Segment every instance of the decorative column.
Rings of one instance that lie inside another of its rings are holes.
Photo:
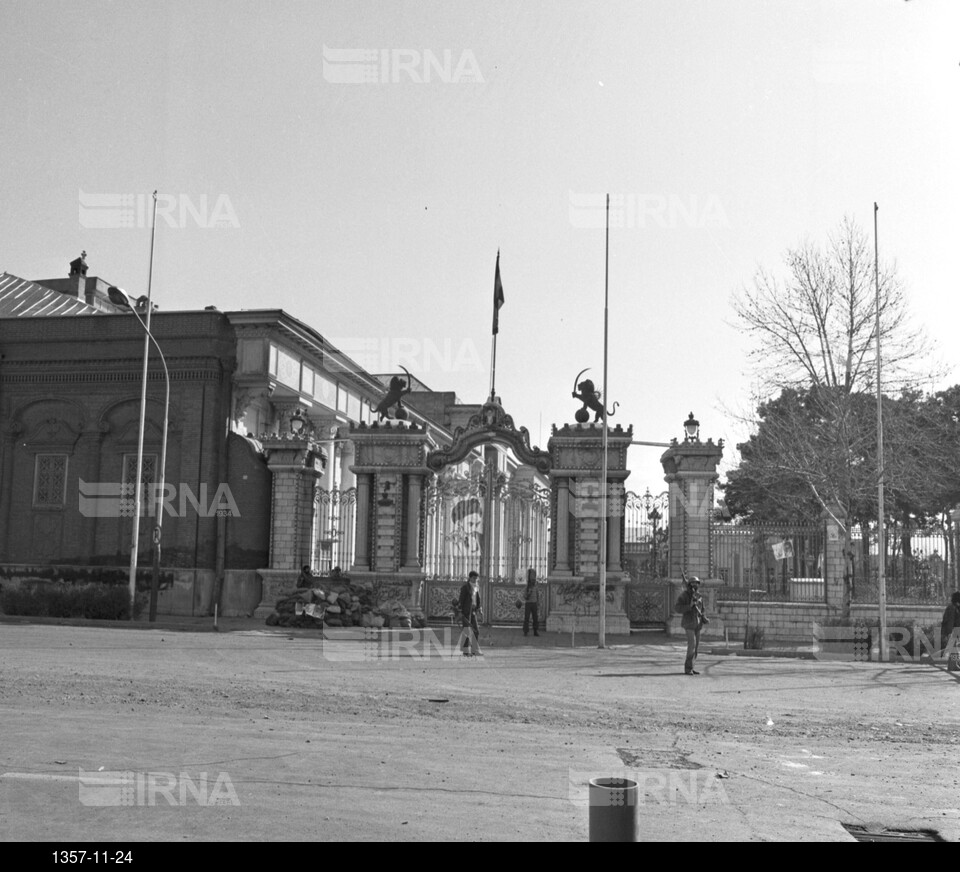
[[[356,475],[357,489],[356,559],[350,575],[355,582],[377,583],[381,600],[400,600],[412,611],[419,608],[420,585],[424,577],[421,548],[423,539],[421,503],[423,492],[423,477],[432,473],[426,465],[426,456],[431,444],[426,428],[401,421],[390,421],[383,423],[350,425],[350,435],[355,453],[355,462],[349,469]]]
[[[408,474],[407,479],[407,492],[406,511],[407,515],[406,534],[406,554],[402,568],[403,572],[421,573],[423,567],[420,551],[421,532],[420,513],[423,474]]]
[[[669,497],[669,561],[670,603],[674,603],[683,589],[682,573],[701,579],[701,590],[711,622],[705,633],[722,635],[723,629],[716,612],[716,589],[721,581],[714,577],[714,557],[712,543],[712,515],[714,499],[714,484],[718,478],[717,468],[723,452],[723,440],[716,444],[709,438],[704,444],[699,437],[699,423],[691,414],[684,426],[686,434],[682,443],[673,438],[670,447],[660,456]],[[668,634],[679,633],[679,615],[673,615],[668,624]]]
[[[257,618],[264,618],[272,612],[278,598],[286,591],[295,587],[300,566],[305,563],[311,563],[315,546],[312,536],[316,506],[314,492],[318,480],[323,473],[327,460],[319,445],[312,436],[302,433],[264,437],[262,444],[272,476],[270,548],[269,567],[257,571],[262,580],[261,602],[253,614]]]
[[[370,538],[370,498],[372,483],[372,475],[365,473],[355,475],[357,491],[357,502],[355,526],[355,551],[354,564],[351,568],[351,574],[370,571],[370,554],[369,550]]]
[[[622,482],[609,482],[608,487],[608,496],[607,547],[606,551],[608,572],[617,572],[621,571],[622,551],[622,545],[624,538],[624,509],[625,499],[624,486]]]
[[[615,634],[629,634],[629,620],[625,611],[625,586],[631,577],[621,566],[622,508],[623,483],[629,474],[626,464],[627,451],[632,440],[632,426],[625,430],[620,426],[608,430],[606,500],[601,479],[603,464],[603,433],[601,424],[555,425],[548,446],[552,463],[550,473],[554,525],[549,564],[549,576],[551,602],[547,625],[549,631],[565,631],[571,629],[575,620],[578,631],[599,632],[599,593],[601,512],[607,516],[607,600],[605,608],[606,631]],[[571,542],[573,546],[573,564],[569,559]]]
[[[568,576],[573,574],[569,565],[569,532],[570,500],[569,479],[564,476],[551,476],[551,481],[556,483],[553,489],[556,495],[554,502],[554,518],[553,553],[550,559],[552,574],[558,576]]]

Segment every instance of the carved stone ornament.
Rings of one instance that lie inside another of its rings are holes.
[[[369,443],[358,442],[355,446],[356,460],[356,465],[360,467],[418,467],[422,465],[421,448],[419,444],[404,442],[393,442],[385,443],[381,442]]]
[[[531,447],[529,433],[526,427],[516,427],[511,416],[506,414],[499,402],[487,401],[476,415],[471,416],[465,427],[457,427],[454,431],[452,444],[445,448],[436,449],[427,455],[427,466],[436,473],[447,466],[456,464],[466,459],[475,448],[489,442],[504,444],[512,448],[519,461],[533,467],[542,474],[548,474],[551,468],[550,453],[535,447]]]

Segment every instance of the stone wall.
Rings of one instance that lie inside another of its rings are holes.
[[[839,610],[831,608],[824,604],[806,603],[750,603],[750,625],[764,630],[765,643],[798,642],[804,644],[812,644],[814,622],[822,623],[839,617]],[[924,626],[931,625],[939,626],[943,610],[941,606],[931,606],[888,604],[886,612],[887,627],[907,627],[916,622]],[[743,641],[747,615],[747,603],[740,601],[718,601],[715,616],[719,617],[731,643],[739,643]],[[874,604],[852,605],[851,620],[873,621],[878,619],[878,606]],[[708,614],[712,621],[715,615]]]

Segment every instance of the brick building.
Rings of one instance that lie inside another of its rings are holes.
[[[217,602],[222,614],[249,614],[260,601],[260,570],[271,565],[271,521],[276,497],[262,441],[288,433],[292,426],[307,426],[319,447],[313,498],[317,510],[293,557],[321,572],[351,563],[354,519],[351,424],[371,424],[389,378],[368,373],[309,326],[280,309],[223,312],[211,307],[202,311],[152,312],[151,331],[165,355],[170,382],[161,567],[160,613],[209,614]],[[35,579],[124,583],[129,575],[132,502],[128,495],[136,478],[144,332],[132,314],[110,302],[107,281],[87,277],[84,257],[71,263],[70,277],[32,282],[7,274],[0,275],[0,584]],[[417,382],[404,400],[411,422],[426,428],[433,446],[449,445],[454,429],[480,407],[461,405],[452,393],[435,393]],[[144,440],[143,483],[158,482],[164,416],[165,376],[155,350],[151,347]],[[479,465],[495,463],[498,475],[511,477],[519,465],[501,449],[489,449],[446,471],[461,494]],[[138,552],[143,584],[150,575],[155,506],[144,498]],[[434,521],[435,552],[454,548],[457,516]],[[425,554],[431,565],[448,573],[455,562],[438,553]],[[545,554],[546,522],[537,527],[538,546]]]

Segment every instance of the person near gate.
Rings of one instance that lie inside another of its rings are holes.
[[[685,588],[676,602],[675,611],[681,613],[681,627],[685,630],[687,639],[687,648],[684,669],[686,675],[699,675],[694,666],[698,652],[700,632],[703,626],[709,622],[704,613],[703,600],[699,592],[700,582],[699,577],[691,576],[688,581],[684,573]]]
[[[960,591],[953,593],[943,615],[941,625],[941,645],[943,645],[943,653],[948,659],[948,671],[960,671],[960,633]]]
[[[479,588],[479,574],[475,571],[470,571],[467,582],[461,587],[458,604],[461,617],[462,630],[458,642],[458,647],[462,647],[465,656],[483,656],[479,646],[479,623],[483,618]]]
[[[524,606],[523,635],[527,637],[532,620],[533,632],[534,636],[539,636],[538,627],[538,596],[536,572],[535,568],[529,568],[527,576],[527,584],[522,596]]]

